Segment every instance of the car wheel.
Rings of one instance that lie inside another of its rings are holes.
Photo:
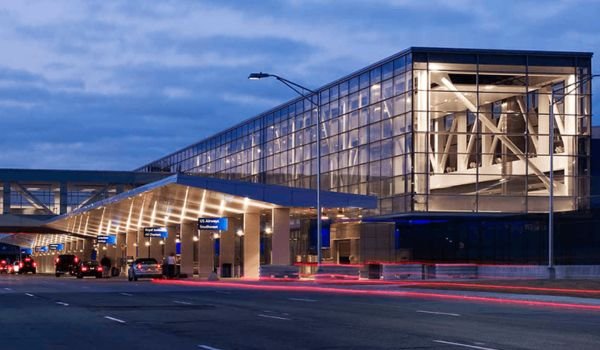
[[[55,273],[55,275],[57,278],[61,276],[61,274],[59,273]]]
[[[134,273],[133,275],[133,280],[136,281],[138,280],[138,278]]]
[[[132,277],[131,273],[128,273],[128,281],[131,281],[129,282],[133,281],[133,277]]]
[[[77,275],[77,277],[76,275],[77,279],[83,279],[83,275]]]

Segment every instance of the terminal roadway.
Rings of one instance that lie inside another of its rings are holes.
[[[97,280],[93,279],[80,280],[45,276],[0,276],[0,349],[207,349],[480,349],[600,349],[600,311],[586,310],[573,310],[420,298],[367,296],[286,291],[247,290],[209,286],[203,287],[155,284],[150,281],[128,282],[122,279]]]

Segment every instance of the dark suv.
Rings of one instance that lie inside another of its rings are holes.
[[[19,267],[18,274],[26,274],[29,272],[33,273],[31,274],[36,274],[37,270],[37,265],[35,261],[30,257],[26,257],[20,262],[19,263]]]
[[[75,255],[59,255],[55,261],[55,277],[59,277],[64,274],[74,275],[75,270],[79,263],[79,258]]]

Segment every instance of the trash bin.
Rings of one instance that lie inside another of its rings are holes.
[[[382,265],[380,264],[368,264],[368,279],[380,279],[381,277],[382,269]]]
[[[225,263],[221,265],[221,277],[224,278],[231,278],[232,276],[232,264],[230,263]]]

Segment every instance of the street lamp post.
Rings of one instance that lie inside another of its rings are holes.
[[[251,73],[247,78],[251,80],[257,80],[271,77],[278,80],[304,98],[309,100],[316,110],[317,120],[317,150],[316,189],[316,201],[317,223],[317,270],[320,270],[322,259],[322,222],[321,191],[321,129],[320,102],[320,94],[317,92],[274,74],[260,72],[258,73]],[[304,92],[307,92],[315,96],[316,96],[316,103],[310,95],[310,97]]]
[[[590,75],[574,83],[564,86],[564,89],[572,86],[571,90],[562,94],[559,98],[555,99],[553,90],[551,93],[549,115],[549,169],[549,190],[548,235],[548,267],[549,279],[555,279],[556,275],[554,257],[554,128],[555,124],[554,107],[557,103],[561,102],[565,97],[575,91],[582,84],[600,76],[600,74],[596,74]]]

